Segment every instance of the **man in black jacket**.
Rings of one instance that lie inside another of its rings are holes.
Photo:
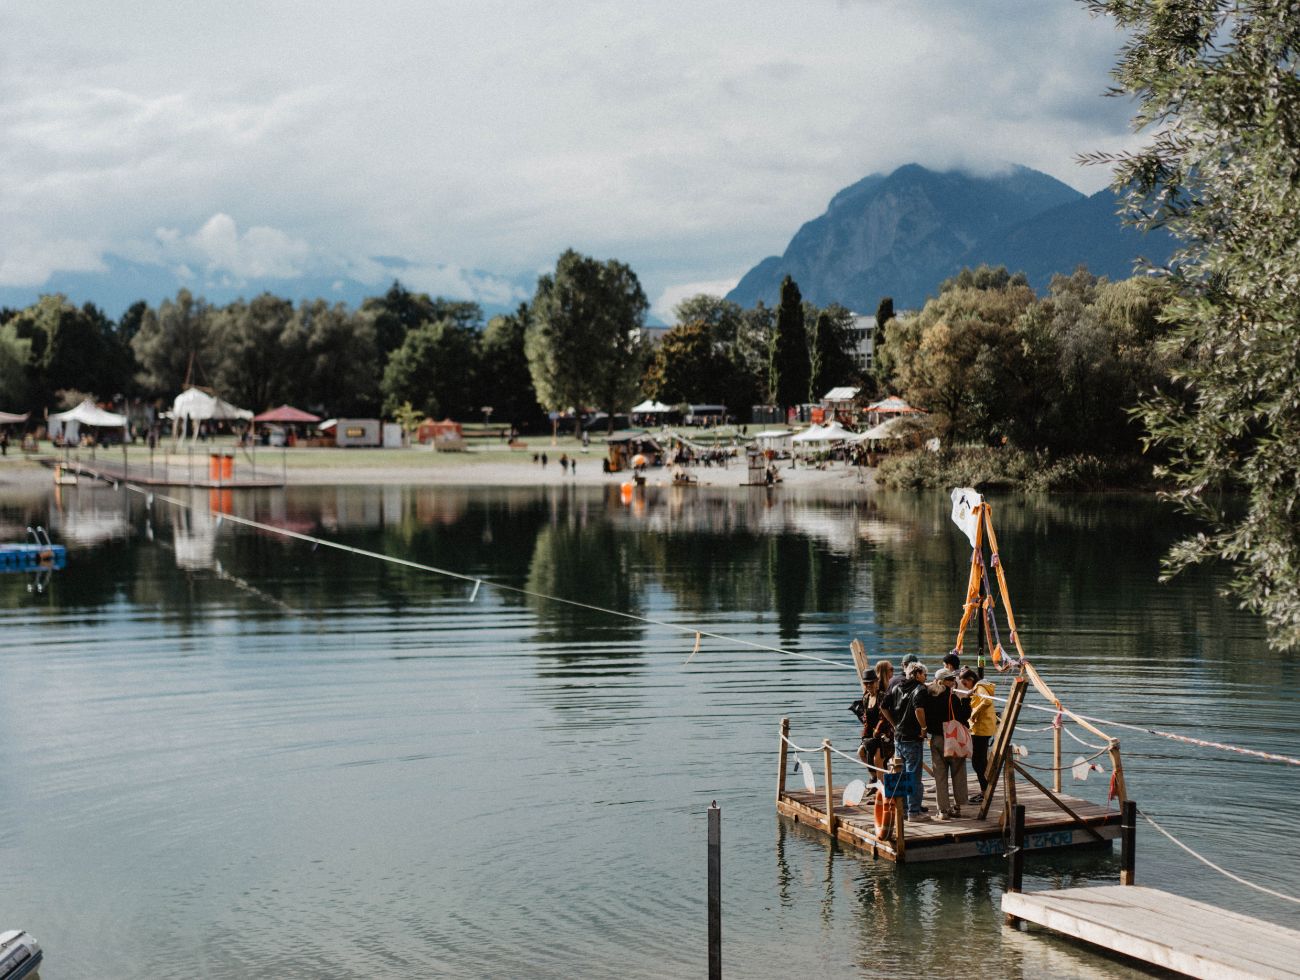
[[[921,819],[929,811],[923,807],[922,766],[922,752],[924,742],[923,717],[918,711],[918,698],[925,694],[925,666],[915,661],[905,665],[903,682],[894,690],[889,702],[889,720],[894,724],[896,753],[902,758],[905,773],[912,774],[913,783],[912,790],[906,801],[908,817]]]

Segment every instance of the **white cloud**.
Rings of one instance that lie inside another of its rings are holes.
[[[669,324],[675,322],[674,307],[685,299],[701,294],[723,296],[737,284],[739,278],[672,284],[666,287],[651,304],[652,313]]]
[[[380,6],[321,0],[303,17],[301,5],[187,2],[124,4],[69,2],[0,6],[0,276],[39,283],[55,268],[77,269],[140,241],[169,255],[153,228],[198,228],[173,246],[193,269],[231,276],[300,274],[325,257],[345,270],[372,270],[368,255],[399,255],[434,280],[516,295],[521,273],[549,265],[565,246],[631,263],[653,296],[682,283],[735,277],[764,256],[781,250],[800,223],[820,213],[834,192],[866,174],[914,160],[931,165],[1013,159],[1091,191],[1107,179],[1072,162],[1079,151],[1132,145],[1125,104],[1099,97],[1121,38],[1070,0],[920,0],[898,3],[809,0],[801,5],[759,0],[741,7],[670,1],[636,7],[583,0],[533,6],[502,0],[392,0]],[[496,269],[501,280],[476,281],[463,269]],[[248,230],[217,222],[236,215]]]

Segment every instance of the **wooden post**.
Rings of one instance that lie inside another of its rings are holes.
[[[709,974],[710,980],[721,980],[721,868],[720,845],[720,810],[715,800],[708,810],[708,829],[707,833],[708,847],[708,942]]]
[[[786,773],[788,762],[788,746],[787,741],[789,730],[789,717],[783,717],[780,724],[779,755],[779,767],[777,787],[777,802],[779,803],[784,796],[785,792]]]
[[[1011,753],[1012,741],[1015,728],[1028,685],[1023,677],[1018,676],[1013,681],[994,741],[986,772],[986,780],[987,784],[977,818],[982,821],[987,819],[998,783],[1006,769],[1006,763]],[[1011,798],[1008,802],[1015,802]]]
[[[1123,803],[1128,799],[1120,752],[1120,744],[1118,739],[1112,739],[1108,750],[1114,773],[1115,787],[1119,801]]]
[[[1062,792],[1061,751],[1061,742],[1062,734],[1061,727],[1064,723],[1064,718],[1058,717],[1058,724],[1053,726],[1053,790],[1058,794]]]
[[[1025,824],[1025,806],[1017,804],[1013,806],[1012,811],[1010,844],[1008,854],[1008,880],[1006,892],[1019,893],[1022,889]],[[1017,924],[1018,918],[1008,913],[1006,917],[1006,924],[1013,926]]]
[[[906,799],[901,797],[894,797],[892,802],[894,818],[894,846],[896,862],[902,864],[905,860],[905,817]],[[900,757],[895,755],[891,761],[891,771],[897,780],[901,780],[903,772],[903,763]]]
[[[1125,800],[1121,807],[1122,816],[1121,829],[1122,848],[1120,881],[1121,885],[1130,886],[1135,884],[1135,858],[1137,807],[1135,801]]]
[[[829,740],[824,739],[822,745],[824,759],[825,781],[825,799],[827,811],[827,830],[829,835],[834,838],[836,826],[836,820],[834,812],[834,799],[832,773],[831,752]]]

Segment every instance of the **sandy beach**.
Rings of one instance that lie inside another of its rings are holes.
[[[548,441],[521,451],[476,446],[462,452],[437,452],[425,447],[393,449],[324,449],[320,448],[262,449],[251,453],[228,446],[205,444],[200,451],[153,455],[157,471],[169,466],[175,478],[184,481],[184,473],[205,474],[209,450],[236,451],[236,475],[270,477],[291,486],[329,485],[404,484],[463,486],[535,486],[553,484],[588,486],[618,485],[633,479],[630,472],[611,474],[602,471],[603,447],[593,443],[585,454],[578,443],[550,445]],[[873,470],[831,463],[824,469],[801,464],[793,469],[787,459],[779,462],[780,488],[833,493],[864,493],[874,489]],[[5,487],[29,489],[52,482],[51,469],[40,460],[56,458],[49,451],[28,457],[11,455],[0,461],[0,493]],[[732,461],[730,466],[693,466],[688,471],[702,487],[714,489],[746,489],[747,470],[742,461]],[[647,485],[671,485],[672,476],[668,467],[651,467],[645,473]],[[128,448],[129,468],[148,467],[149,451],[138,446]],[[99,450],[106,462],[121,465],[121,449]],[[562,471],[558,461],[562,454],[576,460],[576,467]],[[547,455],[547,465],[539,463],[542,451]]]

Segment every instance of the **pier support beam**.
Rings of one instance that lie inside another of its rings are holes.
[[[721,870],[720,847],[720,810],[715,800],[708,810],[708,942],[709,976],[710,980],[721,980]]]
[[[1016,804],[1011,808],[1010,839],[1008,854],[1008,880],[1006,889],[1007,893],[1018,893],[1022,891],[1026,807],[1022,804]],[[1006,913],[1006,925],[1014,926],[1019,922],[1018,918],[1010,913]]]
[[[1137,819],[1137,806],[1135,801],[1126,800],[1122,805],[1121,841],[1122,839],[1120,885],[1131,886],[1135,884],[1135,854]]]

